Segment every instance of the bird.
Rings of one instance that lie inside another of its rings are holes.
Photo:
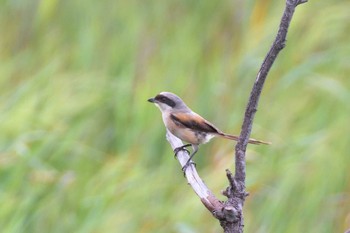
[[[175,157],[180,150],[184,150],[188,151],[186,147],[192,146],[192,151],[187,162],[182,168],[184,173],[186,169],[191,163],[192,159],[197,152],[200,144],[205,144],[215,137],[219,137],[231,140],[238,141],[239,137],[235,135],[227,134],[220,130],[213,124],[201,116],[190,109],[180,97],[173,93],[169,92],[161,92],[154,97],[148,99],[148,102],[154,103],[161,111],[164,124],[167,130],[183,141],[189,143],[174,149]],[[255,144],[269,144],[271,143],[249,138],[248,143]]]

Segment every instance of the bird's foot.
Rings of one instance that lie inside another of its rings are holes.
[[[186,170],[189,166],[193,164],[196,168],[196,163],[195,163],[191,160],[189,160],[182,168],[182,170],[184,174],[185,178],[186,176]]]
[[[174,149],[174,154],[175,152],[174,156],[175,160],[177,158],[177,154],[181,151],[184,151],[188,153],[189,155],[190,153],[188,149],[185,148],[192,145],[191,144],[187,144],[182,146],[181,146]]]

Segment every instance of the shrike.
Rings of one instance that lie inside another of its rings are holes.
[[[162,118],[166,128],[174,135],[183,141],[190,143],[174,149],[175,155],[181,150],[185,150],[185,147],[192,146],[193,151],[189,159],[181,170],[185,171],[191,160],[198,150],[199,145],[209,142],[212,138],[216,136],[232,140],[238,141],[239,137],[237,136],[224,133],[211,123],[193,111],[185,104],[181,98],[174,94],[169,92],[162,92],[153,98],[148,99],[148,101],[155,104],[160,110],[162,114]],[[253,139],[249,139],[248,143],[255,144],[270,144],[270,143]]]

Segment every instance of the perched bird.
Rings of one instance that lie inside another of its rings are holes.
[[[232,140],[238,141],[239,137],[237,136],[224,133],[211,123],[193,111],[185,104],[181,98],[174,94],[169,92],[162,92],[153,98],[148,99],[148,101],[155,104],[160,110],[162,114],[162,118],[166,128],[174,135],[183,141],[190,143],[175,149],[175,156],[180,150],[184,150],[187,147],[192,145],[193,151],[185,165],[182,169],[185,171],[191,160],[198,150],[199,145],[209,142],[212,138],[216,136]],[[270,143],[253,139],[249,139],[248,143],[255,144],[270,144]]]

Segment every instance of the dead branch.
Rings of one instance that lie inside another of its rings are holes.
[[[228,170],[226,170],[226,175],[229,181],[229,185],[223,193],[228,199],[227,201],[221,201],[217,199],[200,178],[196,170],[194,164],[187,168],[185,174],[188,182],[199,197],[204,205],[220,222],[220,224],[223,228],[225,233],[242,233],[244,224],[243,209],[245,199],[248,194],[245,189],[246,168],[245,155],[247,144],[251,133],[254,117],[258,107],[258,103],[263,86],[269,71],[278,55],[281,50],[285,47],[286,37],[290,23],[296,7],[300,4],[307,2],[307,0],[286,0],[285,9],[279,27],[277,35],[270,49],[263,62],[255,80],[246,109],[240,135],[240,138],[235,148],[235,176]],[[183,145],[181,141],[169,132],[167,132],[167,138],[173,149]],[[176,155],[182,167],[184,166],[189,157],[186,152],[181,151]]]

